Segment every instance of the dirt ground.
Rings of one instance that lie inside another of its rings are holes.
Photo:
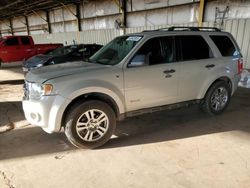
[[[163,187],[186,188],[250,188],[250,89],[239,88],[232,100],[228,109],[221,116],[210,117],[200,112],[196,106],[190,108],[172,111],[167,111],[130,118],[118,123],[118,128],[114,137],[102,148],[94,150],[77,149],[68,142],[63,133],[47,134],[38,127],[31,126],[26,121],[23,114],[21,102],[23,77],[20,66],[4,67],[0,72],[0,188],[40,188],[49,187],[54,188],[58,187],[63,188],[90,188],[94,187],[109,188],[131,187],[152,188]]]

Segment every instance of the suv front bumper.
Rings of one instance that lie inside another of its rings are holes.
[[[55,132],[59,132],[61,127],[61,122],[64,111],[65,110],[67,105],[70,101],[67,99],[59,95],[54,95],[56,96],[44,96],[39,100],[23,100],[22,103],[24,112],[27,120],[30,124],[42,127],[44,131],[45,131],[49,133]]]

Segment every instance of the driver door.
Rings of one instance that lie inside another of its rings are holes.
[[[137,52],[124,70],[125,90],[125,98],[127,110],[129,111],[166,105],[176,103],[178,95],[179,77],[179,66],[175,59],[175,54],[174,39],[171,35],[166,37],[159,37],[148,40]]]

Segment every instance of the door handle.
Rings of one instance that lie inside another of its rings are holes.
[[[209,69],[210,68],[212,68],[216,66],[213,64],[207,64],[209,65],[204,66]]]
[[[168,69],[164,71],[163,72],[163,73],[168,74],[176,72],[174,69]]]

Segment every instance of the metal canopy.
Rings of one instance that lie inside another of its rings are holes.
[[[69,4],[77,4],[81,3],[81,0],[1,0],[0,3],[0,20],[4,20],[19,16],[25,16],[35,12],[33,11],[47,11],[50,9],[63,6]]]

